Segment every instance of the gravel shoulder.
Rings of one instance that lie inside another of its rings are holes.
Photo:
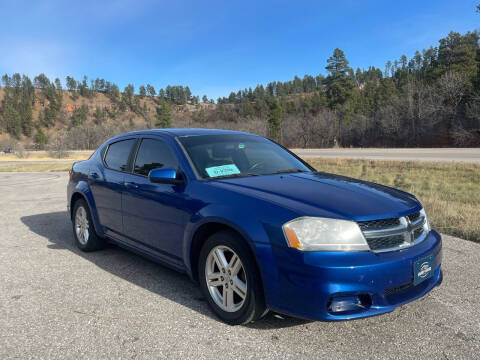
[[[82,253],[74,247],[71,227],[66,210],[66,172],[52,173],[0,173],[0,180],[0,333],[0,358],[186,358],[205,359],[218,358],[241,359],[312,358],[349,359],[367,358],[374,359],[397,358],[408,359],[457,358],[480,359],[480,244],[444,235],[444,283],[425,297],[382,316],[347,322],[316,322],[282,317],[270,314],[265,319],[251,325],[231,327],[218,321],[211,312],[196,286],[185,276],[115,246],[96,253]]]

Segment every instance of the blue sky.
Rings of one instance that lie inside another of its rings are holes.
[[[212,0],[183,1],[123,0],[42,1],[0,0],[0,73],[24,72],[32,77],[42,72],[53,78],[60,77],[63,83],[67,74],[79,79],[85,74],[90,78],[101,77],[116,83],[122,88],[129,83],[138,85],[150,83],[157,88],[169,85],[189,85],[193,93],[210,97],[227,96],[230,91],[276,80],[285,81],[297,75],[325,73],[326,60],[337,46],[345,51],[351,66],[363,68],[374,65],[383,69],[387,60],[393,60],[405,54],[410,58],[416,50],[434,45],[452,29],[461,33],[479,28],[480,14],[475,14],[475,7],[480,1],[460,0],[383,1],[363,0],[312,1]]]

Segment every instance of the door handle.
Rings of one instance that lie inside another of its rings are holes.
[[[124,185],[128,188],[132,189],[136,189],[140,186],[139,185],[133,182],[125,182]]]
[[[90,177],[94,179],[98,179],[99,177],[99,175],[95,172],[91,172],[90,175]]]

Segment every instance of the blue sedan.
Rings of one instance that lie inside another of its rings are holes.
[[[342,320],[365,317],[393,311],[397,306],[421,297],[442,282],[441,259],[441,237],[431,226],[421,203],[411,194],[382,185],[317,171],[283,147],[261,136],[231,131],[199,129],[165,129],[132,132],[112,138],[99,147],[88,160],[75,163],[71,169],[68,187],[68,204],[76,243],[82,251],[96,251],[110,242],[144,255],[188,275],[197,282],[214,313],[228,324],[244,324],[258,319],[270,311],[311,319]]]

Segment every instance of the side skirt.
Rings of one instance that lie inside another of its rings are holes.
[[[181,273],[188,273],[184,265],[181,265],[176,262],[168,260],[167,258],[156,256],[141,249],[137,247],[131,245],[127,243],[114,238],[110,236],[106,236],[107,240],[125,249],[135,253],[144,257],[152,261],[160,264]]]

